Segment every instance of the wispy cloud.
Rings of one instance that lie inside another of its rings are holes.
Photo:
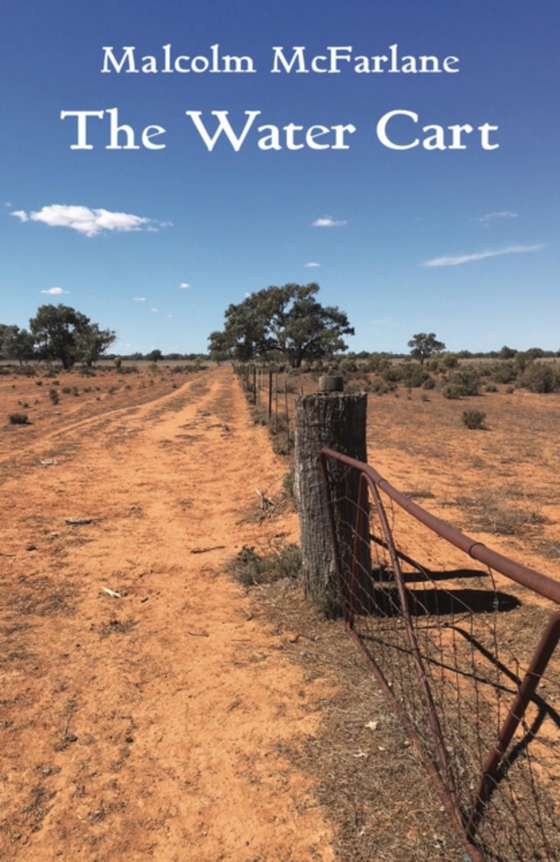
[[[158,313],[159,311],[160,310],[154,307],[152,309],[151,307],[151,312],[154,313]]]
[[[179,288],[183,289],[187,289],[191,287],[191,286],[189,283],[183,282],[179,284]]]
[[[483,252],[472,254],[437,258],[424,262],[421,266],[428,267],[436,267],[455,266],[471,262],[504,255],[534,252],[543,249],[545,244],[540,244],[525,246],[520,245],[516,246],[512,246],[499,250],[490,250]]]
[[[134,301],[137,302],[146,302],[146,297],[134,297]]]
[[[330,216],[325,216],[318,218],[312,222],[312,227],[338,227],[346,225],[348,221],[342,220],[337,220]]]
[[[304,267],[311,268],[316,268],[320,267],[320,264],[317,262],[309,262],[304,264]]]
[[[518,218],[518,214],[514,212],[505,210],[507,211],[502,211],[489,213],[483,216],[478,218],[478,221],[485,223],[487,223],[496,219],[509,218]]]
[[[91,209],[85,206],[65,205],[54,204],[44,207],[40,210],[27,213],[22,210],[14,211],[9,214],[15,216],[23,222],[33,221],[43,223],[51,227],[64,227],[69,228],[89,237],[95,236],[104,231],[126,232],[143,230],[156,231],[163,227],[167,227],[169,223],[155,222],[148,218],[122,212],[114,212],[101,208]]]
[[[67,294],[70,292],[65,290],[60,287],[55,286],[49,289],[45,289],[41,290],[41,293],[51,295],[58,295]]]

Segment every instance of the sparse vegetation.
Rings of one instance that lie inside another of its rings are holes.
[[[456,502],[469,512],[469,527],[473,529],[505,536],[517,535],[544,524],[548,521],[538,508],[529,501],[525,501],[523,506],[513,503],[506,489],[498,491],[492,490],[482,491],[475,499],[459,498]]]
[[[28,414],[17,412],[9,414],[9,420],[10,424],[15,425],[24,425],[29,424]]]
[[[468,428],[472,430],[481,430],[485,428],[484,422],[486,417],[486,413],[479,410],[473,409],[464,411],[462,415],[462,423]]]
[[[331,620],[341,618],[342,612],[337,592],[334,588],[329,588],[317,595],[311,600],[311,604],[320,615],[326,619]]]
[[[298,578],[301,570],[301,552],[298,546],[294,544],[283,544],[271,548],[266,555],[260,554],[252,547],[244,546],[237,556],[227,564],[226,569],[236,580],[247,587],[265,583],[270,583],[285,578]]]

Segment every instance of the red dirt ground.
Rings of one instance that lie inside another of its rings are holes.
[[[254,427],[244,398],[228,367],[194,375],[178,387],[170,373],[144,371],[115,383],[115,372],[84,380],[78,373],[61,376],[61,383],[79,387],[51,405],[46,394],[53,381],[0,377],[0,396],[6,412],[25,409],[32,425],[6,425],[2,430],[1,659],[0,858],[25,862],[50,862],[57,859],[108,862],[156,859],[160,862],[231,862],[333,860],[333,830],[314,799],[312,778],[296,772],[277,751],[296,735],[312,736],[320,719],[318,702],[329,690],[324,679],[303,685],[303,672],[282,654],[291,632],[274,632],[253,617],[244,591],[222,573],[225,562],[245,544],[295,537],[295,515],[256,524],[256,489],[280,488],[285,465],[272,454],[265,428]]]

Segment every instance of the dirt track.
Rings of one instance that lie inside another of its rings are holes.
[[[3,442],[18,443],[18,451],[3,458],[3,541],[0,578],[3,599],[0,635],[2,684],[0,726],[0,858],[28,862],[54,860],[204,862],[216,860],[286,862],[333,859],[332,831],[313,798],[310,778],[296,772],[277,754],[277,745],[299,734],[313,734],[319,722],[318,699],[327,692],[325,682],[306,683],[282,650],[291,633],[268,629],[251,615],[243,590],[221,573],[225,561],[258,535],[263,544],[280,532],[294,537],[294,516],[257,525],[254,518],[255,488],[279,487],[285,466],[272,455],[265,429],[254,427],[243,397],[229,369],[214,369],[144,404],[94,403],[88,415],[67,413],[31,427],[9,428]],[[112,598],[103,587],[122,595]]]

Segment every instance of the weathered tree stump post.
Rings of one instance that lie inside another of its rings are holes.
[[[294,487],[300,523],[304,591],[307,597],[313,599],[336,589],[338,582],[329,521],[329,515],[319,456],[321,448],[327,447],[361,461],[366,461],[366,422],[367,394],[342,394],[329,379],[329,391],[300,397],[296,404],[295,427],[295,454]],[[337,489],[333,510],[337,542],[339,550],[342,573],[348,577],[352,567],[359,482],[359,472],[329,458],[328,467],[328,480],[331,487]],[[359,568],[369,576],[371,568],[369,543],[361,543],[359,553]],[[343,592],[342,599],[343,605],[348,602],[347,589],[342,585]]]

